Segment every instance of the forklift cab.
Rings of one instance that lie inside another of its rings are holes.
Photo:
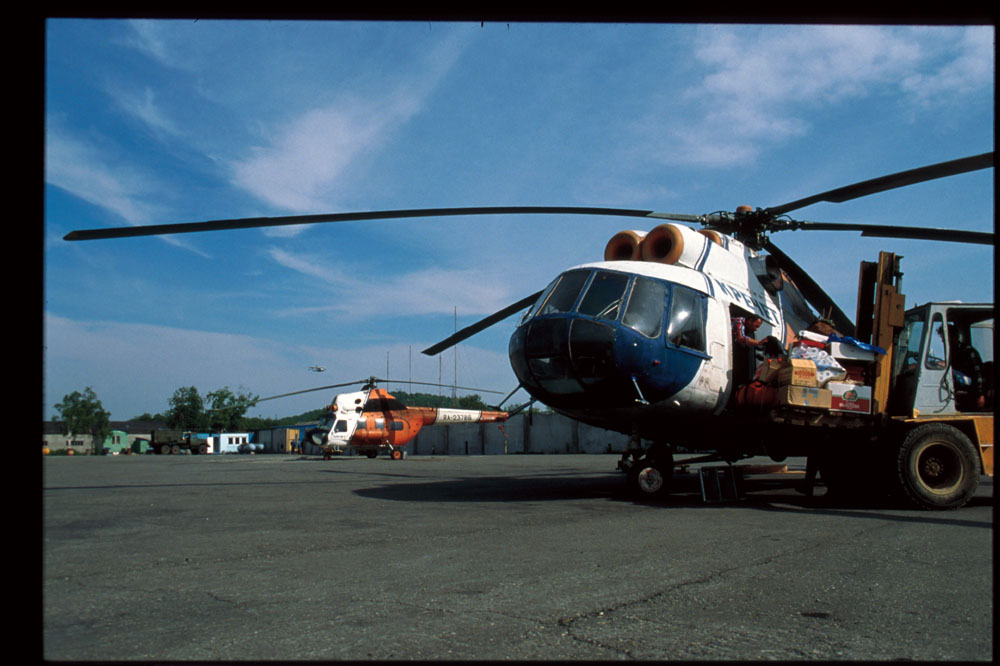
[[[908,416],[915,413],[930,416],[993,412],[993,304],[969,304],[957,303],[931,303],[913,308],[905,313],[904,322],[895,344],[892,373],[893,381],[889,410],[892,415]]]

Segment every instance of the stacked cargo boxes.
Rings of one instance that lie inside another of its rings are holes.
[[[847,338],[821,336],[803,331],[786,359],[766,359],[759,369],[754,383],[759,385],[752,399],[748,390],[746,400],[748,404],[760,404],[770,402],[779,405],[836,412],[871,413],[871,378],[879,350]],[[776,387],[773,393],[764,387]]]

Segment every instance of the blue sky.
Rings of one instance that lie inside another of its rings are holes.
[[[49,20],[46,33],[43,419],[66,394],[92,386],[115,420],[165,410],[176,388],[195,385],[203,394],[224,387],[264,396],[378,375],[433,382],[457,383],[507,392],[517,386],[505,353],[515,316],[436,358],[419,352],[461,327],[544,287],[563,268],[601,258],[607,238],[637,223],[626,218],[502,216],[361,222],[73,243],[61,240],[72,229],[258,216],[427,207],[510,205],[612,206],[697,214],[749,205],[767,207],[888,173],[994,150],[994,27],[689,25],[517,23]],[[875,259],[880,248],[901,254],[908,305],[934,300],[993,301],[993,248],[950,243],[864,238],[855,233],[797,231],[775,235],[774,242],[808,270],[849,315],[855,310],[858,261]],[[837,204],[818,204],[790,213],[795,219],[993,230],[993,170],[985,170]],[[261,404],[254,414],[281,416],[324,405],[331,396],[317,393]]]

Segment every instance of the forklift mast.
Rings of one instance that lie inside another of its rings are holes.
[[[861,262],[858,291],[855,339],[884,349],[886,354],[880,354],[876,367],[872,395],[872,411],[874,415],[886,413],[889,400],[890,386],[892,382],[893,352],[895,337],[904,323],[905,297],[901,290],[902,273],[900,269],[900,257],[892,253],[880,252],[878,262]]]

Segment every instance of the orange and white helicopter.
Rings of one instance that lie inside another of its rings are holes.
[[[764,320],[757,336],[775,338],[784,348],[821,314],[829,318],[836,330],[853,336],[855,324],[807,273],[769,239],[773,233],[790,230],[854,231],[866,236],[993,244],[994,233],[889,225],[796,221],[786,213],[819,202],[842,202],[917,183],[993,167],[993,152],[918,168],[852,184],[774,207],[695,215],[615,208],[526,206],[418,209],[235,219],[73,231],[65,240],[87,240],[328,222],[449,216],[548,214],[622,216],[664,222],[650,231],[625,231],[614,236],[606,246],[604,260],[572,267],[559,274],[549,285],[424,350],[431,356],[527,308],[509,342],[509,359],[520,385],[535,399],[576,420],[629,435],[632,440],[622,465],[644,490],[658,492],[665,471],[672,468],[674,451],[703,452],[727,461],[769,453],[767,446],[783,438],[787,447],[797,446],[814,433],[780,433],[762,426],[732,404],[743,370],[735,359],[731,318],[754,313]],[[338,399],[336,414],[350,414],[365,398]],[[378,432],[379,438],[392,432],[366,420],[364,432]],[[788,447],[777,455],[806,455]]]
[[[401,460],[404,455],[404,447],[416,437],[423,427],[464,423],[501,423],[509,418],[508,412],[437,407],[414,407],[405,405],[386,390],[377,387],[377,383],[389,381],[371,377],[365,380],[331,385],[262,398],[258,402],[311,392],[363,384],[361,390],[338,394],[328,407],[319,424],[305,433],[304,441],[320,449],[325,460],[350,448],[370,458],[375,458],[381,452],[387,453],[392,460]],[[485,391],[466,387],[452,387],[457,389]],[[423,382],[409,382],[418,384],[440,386]]]

